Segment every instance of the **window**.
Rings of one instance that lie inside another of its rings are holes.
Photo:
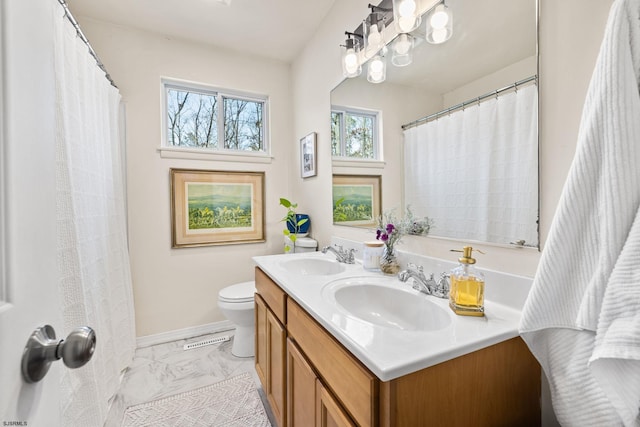
[[[373,160],[378,159],[378,113],[367,111],[348,109],[342,109],[338,107],[333,107],[331,114],[331,133],[332,155],[336,157],[367,159]]]
[[[268,148],[266,138],[267,108],[267,98],[204,87],[198,85],[163,81],[165,103],[164,115],[166,122],[166,139],[164,146],[169,147],[215,151],[265,152]]]

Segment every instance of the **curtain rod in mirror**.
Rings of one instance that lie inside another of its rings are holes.
[[[472,104],[479,103],[484,100],[491,97],[496,97],[505,92],[513,89],[517,90],[517,88],[531,82],[535,82],[537,85],[537,74],[529,77],[502,88],[495,90],[474,98],[455,105],[440,111],[415,120],[401,126],[403,130],[406,130],[419,125],[438,118],[441,116],[463,108]]]

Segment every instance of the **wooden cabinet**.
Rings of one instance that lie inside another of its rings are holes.
[[[314,426],[316,419],[316,383],[317,377],[312,367],[292,340],[288,338],[287,343],[287,418],[289,427],[305,427]]]
[[[255,364],[258,375],[272,410],[276,423],[281,427],[286,426],[286,330],[284,326],[284,303],[287,295],[260,270],[256,270],[256,288],[257,292],[255,299],[256,332],[255,337]]]
[[[268,309],[265,302],[257,293],[255,296],[255,325],[256,329],[255,334],[255,368],[263,388],[266,388],[268,367],[267,346],[267,313]]]
[[[287,339],[287,365],[288,413],[287,418],[289,427],[308,427],[312,426],[321,427],[352,427],[356,425],[330,391],[325,387],[304,355],[292,339]]]
[[[315,427],[355,427],[356,425],[351,420],[330,392],[325,388],[320,380],[316,380],[317,409],[316,410],[317,417]]]
[[[540,426],[540,366],[519,337],[514,338],[387,382],[381,381],[257,267],[256,275],[256,368],[279,426],[300,427],[316,426],[409,427],[426,425],[433,426]]]
[[[351,416],[359,425],[366,426],[378,425],[376,400],[378,395],[378,379],[346,350],[303,309],[290,298],[287,302],[287,313],[288,319],[287,328],[290,338],[294,340],[315,369],[327,388],[331,390]]]

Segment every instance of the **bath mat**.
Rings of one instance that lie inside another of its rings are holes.
[[[153,401],[133,406],[126,409],[123,419],[122,427],[176,427],[180,426],[193,427],[231,426],[236,427],[267,427],[271,426],[253,380],[247,372],[218,383]]]

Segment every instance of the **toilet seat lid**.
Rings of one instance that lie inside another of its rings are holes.
[[[219,300],[227,302],[249,302],[254,300],[255,288],[255,281],[248,281],[229,286],[224,288],[220,291],[218,296]]]
[[[314,239],[307,237],[298,237],[295,242],[295,246],[299,247],[312,248],[317,248],[317,241]]]

